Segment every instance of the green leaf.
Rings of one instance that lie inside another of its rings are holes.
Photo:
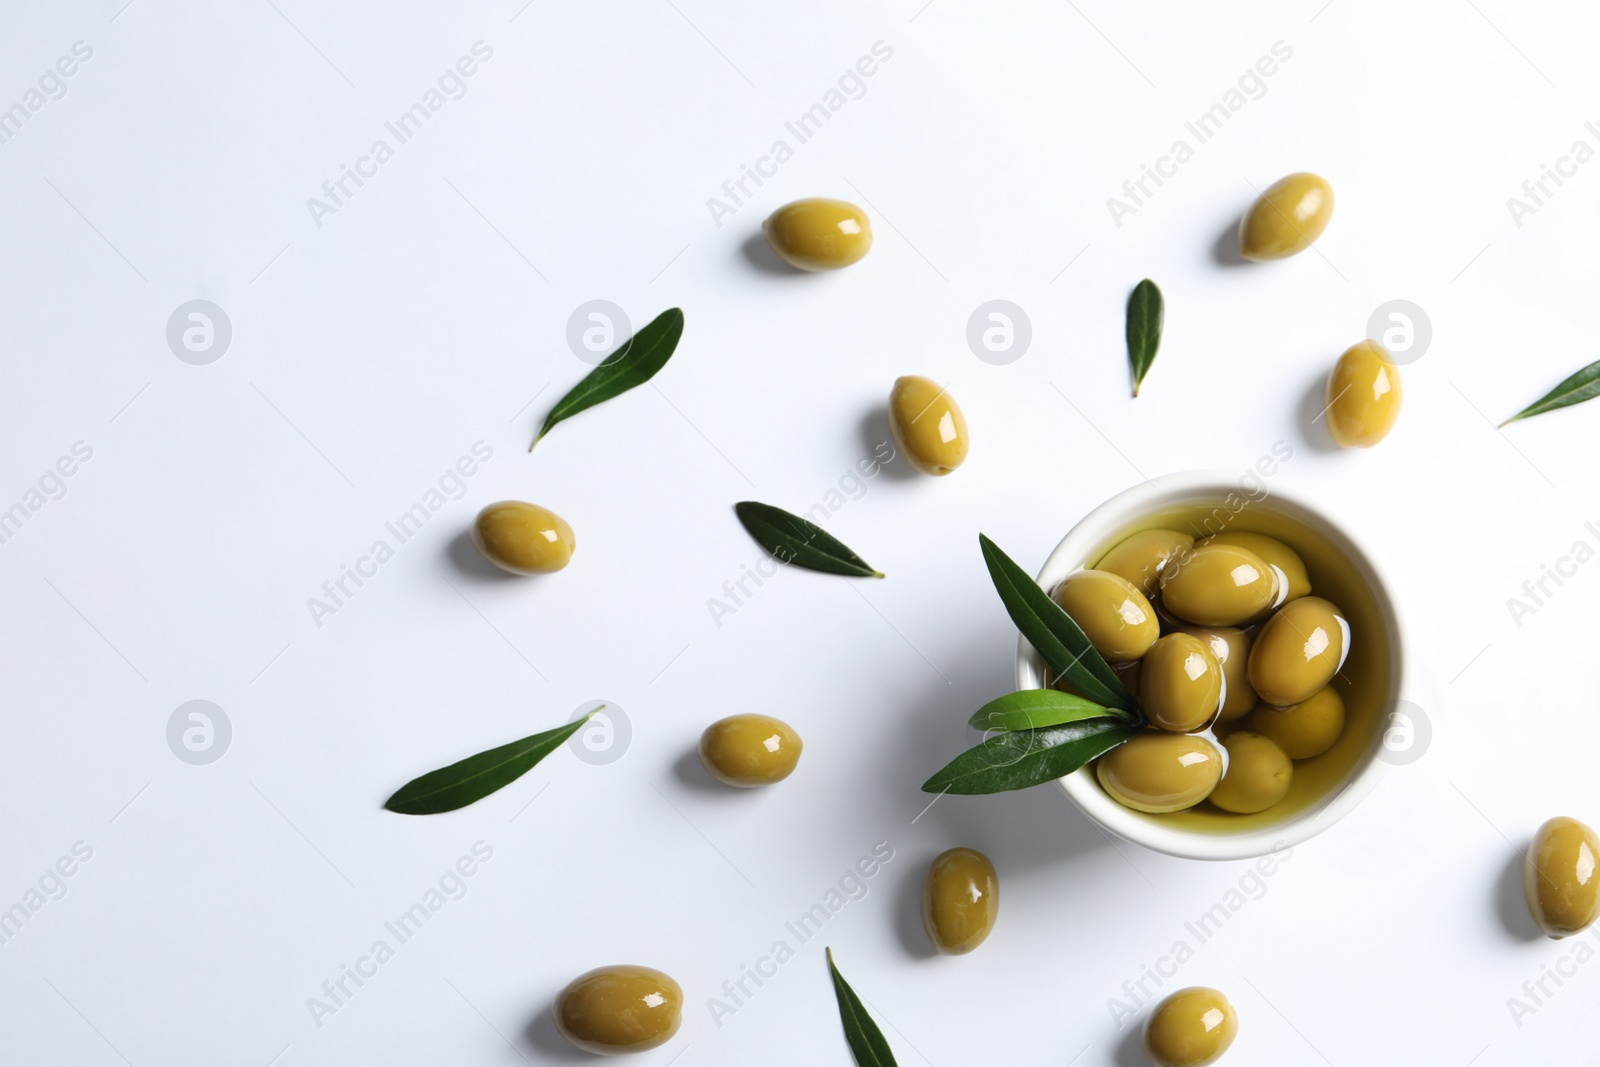
[[[826,955],[847,1042],[858,1067],[897,1067],[892,1051],[879,1028],[867,1013],[860,999],[836,968],[830,947]]]
[[[884,574],[871,567],[850,549],[810,521],[773,506],[746,500],[735,505],[736,514],[743,526],[759,544],[781,562],[823,572],[851,576],[884,578]]]
[[[593,711],[582,719],[481,753],[413,779],[394,793],[385,803],[384,808],[401,814],[420,815],[441,813],[465,807],[497,791],[522,776],[579,730],[593,716]]]
[[[924,792],[969,795],[989,794],[1026,788],[1054,780],[1074,772],[1097,757],[1137,735],[1143,728],[1120,719],[1095,719],[1042,728],[1001,733],[959,755],[920,787]]]
[[[1134,289],[1127,304],[1126,339],[1133,380],[1133,395],[1137,398],[1142,382],[1154,361],[1160,344],[1164,323],[1164,301],[1161,291],[1150,279],[1144,279]]]
[[[1138,705],[1121,681],[1071,617],[1018,565],[987,537],[980,533],[980,543],[991,577],[1011,619],[1054,672],[1092,702],[1137,714]]]
[[[1101,718],[1126,719],[1124,712],[1107,708],[1079,696],[1050,689],[1029,689],[1008,694],[987,703],[970,717],[969,724],[980,731],[1001,732],[1047,727],[1083,720]]]
[[[550,412],[529,451],[558,423],[579,413],[647,382],[664,366],[676,348],[683,331],[684,317],[681,309],[673,308],[662,313],[638,331],[615,352],[610,355],[561,399]]]
[[[1543,397],[1505,421],[1501,426],[1524,418],[1580,403],[1600,396],[1600,360],[1586,366],[1564,380]]]

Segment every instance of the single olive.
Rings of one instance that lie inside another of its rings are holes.
[[[1592,924],[1600,913],[1600,836],[1583,822],[1567,817],[1557,817],[1549,820],[1540,827],[1527,854],[1524,869],[1525,893],[1532,916],[1547,936],[1558,939],[1580,932]]]
[[[1213,791],[1222,773],[1222,756],[1214,744],[1204,736],[1151,730],[1137,735],[1103,755],[1095,766],[1098,780],[1109,795],[1124,806],[1143,812],[1160,814],[1185,810],[1201,802]]]
[[[1242,258],[1257,261],[1282,259],[1304,251],[1322,234],[1331,218],[1334,205],[1334,195],[1330,184],[1318,175],[1303,172],[1291,174],[1275,182],[1259,195],[1241,221],[1239,233],[1239,248]]]
[[[1154,597],[1158,588],[1161,569],[1174,554],[1190,549],[1195,542],[1192,536],[1174,530],[1155,529],[1138,532],[1124,539],[1107,552],[1096,565],[1096,569],[1116,574],[1131,582],[1147,597]]]
[[[585,1051],[603,1056],[651,1050],[669,1041],[680,1028],[683,994],[679,984],[667,975],[650,967],[624,965],[596,968],[576,978],[557,996],[554,1012],[557,1029],[571,1043]]]
[[[970,848],[958,847],[944,852],[933,861],[923,886],[922,911],[925,930],[937,951],[949,955],[965,954],[978,947],[989,935],[995,925],[999,906],[998,879],[993,865],[984,854]]]
[[[1258,699],[1248,680],[1248,657],[1252,639],[1250,632],[1234,627],[1197,627],[1182,623],[1178,628],[1180,632],[1189,633],[1205,642],[1221,666],[1225,683],[1224,703],[1218,717],[1219,722],[1232,722],[1242,717],[1257,705]]]
[[[1141,699],[1146,715],[1152,724],[1163,730],[1185,733],[1201,730],[1216,718],[1223,694],[1224,676],[1221,666],[1208,644],[1198,637],[1181,632],[1164,635],[1154,643],[1140,662]]]
[[[1345,706],[1342,698],[1332,686],[1326,686],[1304,700],[1284,708],[1262,703],[1251,712],[1247,725],[1248,729],[1273,739],[1291,759],[1297,760],[1313,758],[1327,751],[1337,741],[1343,730],[1345,719]]]
[[[1254,552],[1270,565],[1278,568],[1288,581],[1286,599],[1293,600],[1311,593],[1311,584],[1306,566],[1301,557],[1282,541],[1262,534],[1239,532],[1218,534],[1205,540],[1202,544],[1216,543],[1236,545]]]
[[[567,566],[575,547],[574,533],[566,521],[546,508],[520,501],[502,501],[485,506],[477,516],[471,532],[473,544],[486,559],[509,572],[526,575],[556,572]]]
[[[1161,597],[1166,608],[1182,620],[1203,626],[1234,626],[1254,621],[1283,601],[1285,583],[1278,573],[1259,556],[1243,547],[1224,544],[1205,544],[1175,556],[1162,572]]]
[[[1053,594],[1057,603],[1074,620],[1105,659],[1114,664],[1130,662],[1141,658],[1160,635],[1159,621],[1151,604],[1128,579],[1099,570],[1081,570],[1070,575],[1057,586]]]
[[[854,264],[865,256],[872,246],[872,230],[866,214],[858,207],[846,201],[826,198],[808,198],[789,203],[777,209],[763,224],[763,232],[774,252],[790,266],[807,271],[837,270]]]
[[[1388,352],[1374,340],[1363,340],[1345,351],[1340,357],[1328,380],[1325,397],[1327,426],[1335,442],[1342,447],[1372,447],[1384,439],[1394,427],[1401,409],[1403,391],[1400,373]]]
[[[1145,1053],[1154,1067],[1204,1067],[1217,1061],[1232,1045],[1238,1030],[1238,1017],[1232,1005],[1220,991],[1208,987],[1189,987],[1173,993],[1160,1002],[1146,1021],[1143,1036]]]
[[[1293,762],[1273,740],[1248,730],[1236,730],[1224,737],[1222,743],[1228,754],[1228,766],[1221,779],[1209,797],[1212,804],[1226,811],[1238,814],[1251,814],[1265,810],[1283,799],[1292,784]]]
[[[803,743],[797,732],[781,720],[758,714],[740,714],[721,719],[705,729],[699,743],[699,756],[708,773],[725,784],[742,787],[754,787],[782,781],[793,772],[801,756]]]
[[[1305,701],[1328,684],[1343,664],[1348,649],[1350,637],[1348,624],[1338,608],[1324,598],[1308,596],[1290,602],[1273,615],[1258,632],[1249,657],[1249,680],[1262,701],[1282,707]]]
[[[902,376],[894,383],[888,406],[890,429],[896,445],[914,467],[925,473],[940,476],[949,474],[967,458],[970,440],[966,420],[955,400],[936,382],[922,376]]]

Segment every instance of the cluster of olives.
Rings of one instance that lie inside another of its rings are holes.
[[[1095,764],[1100,785],[1119,803],[1141,812],[1161,814],[1183,811],[1207,800],[1221,810],[1242,815],[1264,811],[1285,798],[1292,782],[1295,762],[1327,752],[1344,729],[1344,700],[1330,684],[1343,665],[1350,643],[1350,627],[1339,608],[1313,592],[1305,563],[1286,543],[1261,534],[1224,532],[1200,541],[1175,530],[1155,529],[1134,534],[1117,544],[1091,568],[1072,573],[1057,586],[1052,595],[1139,699],[1151,728],[1107,753]]]

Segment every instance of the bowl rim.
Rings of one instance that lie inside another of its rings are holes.
[[[1416,698],[1421,676],[1409,659],[1406,626],[1386,575],[1363,539],[1344,522],[1332,519],[1297,490],[1256,475],[1255,469],[1206,469],[1167,474],[1123,490],[1091,510],[1070,529],[1048,556],[1035,579],[1048,591],[1068,574],[1086,566],[1088,551],[1103,538],[1154,510],[1195,502],[1195,496],[1226,500],[1231,493],[1248,501],[1234,513],[1241,514],[1251,507],[1266,507],[1311,526],[1328,539],[1366,581],[1379,614],[1388,621],[1393,671],[1388,702],[1391,715],[1398,701]],[[1056,786],[1098,827],[1136,844],[1174,857],[1207,860],[1254,859],[1301,844],[1339,821],[1369,795],[1389,766],[1380,756],[1390,714],[1380,715],[1367,749],[1343,783],[1310,807],[1275,825],[1238,833],[1204,833],[1163,825],[1116,802],[1099,786],[1090,765],[1055,781]],[[1035,649],[1019,634],[1016,667],[1017,689],[1039,688],[1043,684]],[[1255,499],[1244,483],[1251,476],[1266,494]]]

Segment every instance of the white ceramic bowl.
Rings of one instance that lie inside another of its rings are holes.
[[[1064,537],[1042,567],[1037,580],[1048,591],[1069,574],[1095,562],[1126,530],[1155,513],[1198,505],[1229,510],[1241,500],[1249,501],[1238,514],[1281,516],[1310,528],[1347,562],[1354,575],[1368,590],[1387,642],[1392,669],[1380,714],[1369,716],[1367,742],[1347,774],[1319,798],[1282,819],[1264,825],[1255,817],[1239,832],[1191,829],[1171,821],[1171,817],[1144,814],[1123,807],[1101,789],[1091,765],[1055,783],[1095,824],[1127,840],[1176,857],[1212,860],[1253,858],[1303,842],[1341,819],[1367,796],[1388,766],[1379,756],[1392,709],[1399,700],[1423,701],[1425,680],[1407,655],[1405,627],[1382,571],[1358,538],[1296,493],[1252,472],[1195,471],[1169,475],[1124,491],[1093,510]],[[1025,638],[1019,641],[1016,676],[1019,689],[1042,687],[1042,662]]]

